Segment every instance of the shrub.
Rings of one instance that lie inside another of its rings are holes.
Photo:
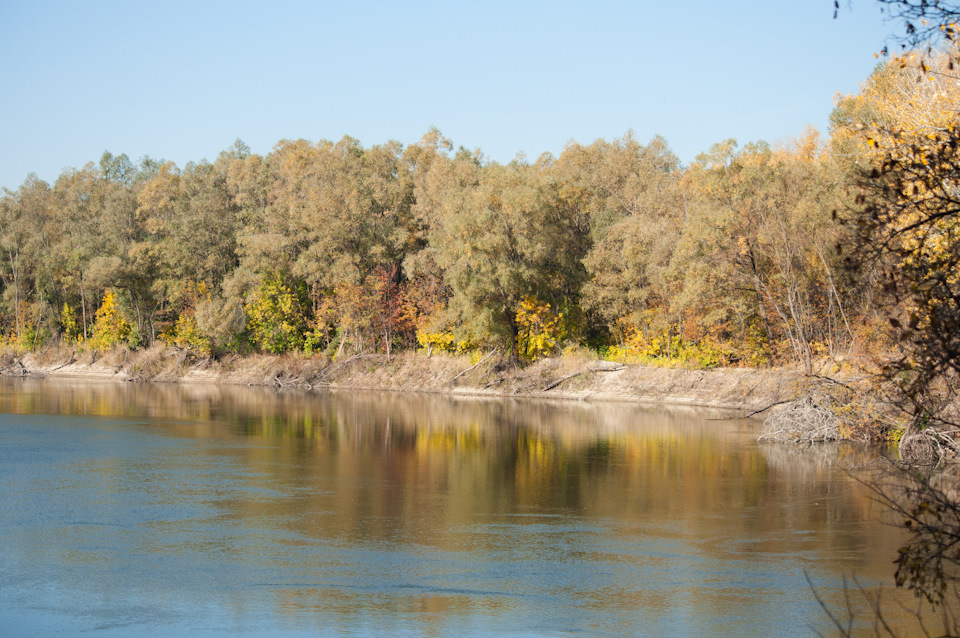
[[[106,290],[102,303],[95,315],[91,344],[94,349],[99,352],[105,351],[120,343],[137,344],[129,343],[134,337],[131,323],[126,319],[118,306],[116,295],[110,290]]]

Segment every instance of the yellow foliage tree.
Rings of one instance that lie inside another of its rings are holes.
[[[456,339],[454,334],[448,331],[442,332],[417,331],[416,338],[419,345],[427,350],[427,356],[430,357],[434,349],[443,352],[448,352],[456,350]]]
[[[277,273],[263,282],[257,292],[249,298],[244,308],[248,318],[248,325],[253,343],[262,351],[277,354],[288,351],[301,349],[303,345],[306,320],[303,309],[305,294],[302,287],[288,284],[281,273]]]
[[[60,314],[60,325],[63,336],[72,341],[82,341],[82,331],[81,327],[78,323],[76,309],[65,302],[63,308]]]
[[[857,94],[837,96],[837,105],[831,116],[831,153],[842,163],[863,167],[880,160],[884,155],[880,147],[888,148],[899,134],[928,134],[943,128],[951,123],[956,113],[960,111],[960,83],[956,78],[952,60],[957,50],[942,50],[930,55],[911,50],[880,65],[862,86]]]
[[[558,344],[566,335],[562,319],[564,315],[552,311],[550,304],[541,302],[534,297],[530,295],[523,297],[516,315],[516,323],[518,328],[517,343],[518,354],[525,359],[534,360],[555,353]]]
[[[112,291],[107,289],[100,308],[96,312],[93,330],[92,345],[96,351],[102,352],[119,343],[124,343],[128,341],[132,333],[132,324],[126,320],[117,304],[116,294]]]

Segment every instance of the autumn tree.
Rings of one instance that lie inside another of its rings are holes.
[[[883,61],[861,85],[857,94],[838,96],[836,106],[831,115],[831,153],[840,167],[846,170],[852,179],[854,172],[871,166],[883,154],[878,145],[885,146],[893,142],[897,131],[912,131],[933,130],[946,126],[960,107],[960,84],[953,69],[954,54],[944,48],[928,54],[909,50],[894,58]],[[926,74],[918,68],[921,63],[927,70]]]
[[[960,388],[960,223],[960,111],[956,104],[956,23],[960,8],[952,3],[880,0],[904,26],[906,45],[932,44],[927,50],[894,58],[868,82],[865,93],[884,80],[895,87],[900,80],[910,78],[918,85],[905,94],[915,97],[898,103],[880,92],[877,111],[882,117],[849,118],[846,133],[857,144],[872,150],[852,169],[854,201],[847,214],[856,235],[856,250],[848,259],[857,272],[876,271],[881,276],[883,300],[895,344],[879,371],[892,400],[906,412],[907,426],[900,439],[900,455],[905,461],[935,467],[959,455],[957,405]],[[919,471],[897,476],[893,485],[874,484],[878,496],[900,516],[908,539],[898,551],[896,581],[936,607],[955,605],[960,525],[955,472],[931,476]],[[848,99],[839,106],[869,106],[869,99]]]
[[[664,274],[680,234],[683,216],[682,196],[678,187],[679,160],[659,136],[643,146],[629,134],[612,142],[600,140],[586,147],[575,144],[568,146],[557,160],[553,171],[557,181],[557,198],[560,211],[574,226],[575,232],[567,233],[583,260],[582,303],[617,335],[626,324],[630,329],[645,330],[652,325],[659,329],[669,327],[669,286]]]
[[[946,418],[944,410],[956,398],[958,345],[955,341],[958,325],[954,276],[960,251],[957,234],[957,199],[954,184],[958,177],[956,152],[960,109],[960,82],[955,71],[958,53],[951,24],[957,9],[951,5],[906,3],[888,7],[913,25],[907,43],[916,44],[935,35],[942,46],[925,50],[908,50],[882,63],[862,86],[859,93],[841,98],[832,117],[835,150],[846,154],[844,163],[854,199],[846,216],[856,234],[858,249],[849,259],[862,278],[881,277],[884,309],[892,327],[890,356],[885,364],[885,374],[898,382],[888,385],[901,391],[900,401],[907,407],[914,425]],[[919,19],[930,20],[922,26]]]
[[[896,332],[904,353],[888,363],[888,371],[897,376],[914,418],[922,422],[946,420],[952,427],[958,421],[943,412],[956,397],[960,382],[960,302],[958,294],[960,263],[960,200],[955,185],[960,179],[960,158],[957,154],[957,132],[960,128],[960,116],[940,129],[898,133],[881,146],[881,159],[874,168],[861,174],[859,185],[862,190],[855,219],[861,243],[860,259],[869,256],[873,258],[869,263],[879,266],[891,311],[890,321]]]
[[[85,167],[82,182],[73,192],[83,200],[85,190],[97,204],[88,211],[96,213],[85,218],[85,206],[77,206],[64,217],[71,222],[76,236],[62,239],[54,250],[73,256],[72,274],[64,278],[62,284],[65,290],[75,287],[81,294],[82,315],[89,321],[97,299],[108,289],[115,293],[117,304],[135,318],[134,334],[140,343],[153,343],[156,336],[154,316],[162,301],[155,284],[159,274],[159,255],[138,218],[137,194],[145,183],[157,175],[163,163],[144,157],[134,168],[122,157],[118,160],[108,153],[102,158],[100,168]]]
[[[565,276],[581,267],[576,246],[567,243],[567,219],[558,214],[543,184],[544,176],[539,167],[517,162],[507,165],[483,164],[479,157],[464,151],[452,158],[442,157],[434,160],[418,191],[426,194],[417,200],[417,212],[427,229],[430,257],[442,271],[451,291],[449,306],[463,335],[478,343],[496,344],[515,355],[518,333],[517,312],[523,299],[531,294],[545,302],[561,302],[564,295]]]
[[[236,267],[237,214],[228,196],[223,166],[206,162],[188,164],[181,172],[171,163],[165,164],[157,175],[144,184],[138,195],[138,221],[144,228],[160,255],[164,276],[175,281],[203,281],[218,287],[227,274]]]
[[[673,299],[673,305],[694,310],[707,323],[726,325],[738,342],[747,346],[745,355],[756,359],[767,356],[797,362],[806,371],[812,371],[815,357],[828,347],[832,356],[842,353],[853,337],[845,315],[833,249],[841,226],[830,217],[835,207],[836,185],[815,133],[811,132],[791,149],[773,149],[765,144],[750,144],[740,150],[731,139],[697,158],[685,177],[690,198],[682,240],[674,256],[674,270],[682,280],[682,291]]]
[[[156,274],[150,290],[161,320],[171,323],[178,314],[191,313],[196,309],[192,302],[197,284],[208,290],[219,290],[224,280],[237,267],[238,210],[228,193],[227,176],[230,158],[222,156],[217,163],[202,162],[189,164],[181,171],[171,163],[164,164],[156,175],[144,183],[138,194],[137,222],[144,232],[136,247],[138,254],[149,255],[154,261]],[[152,313],[149,319],[152,325],[154,319]]]
[[[48,253],[48,275],[55,292],[58,308],[64,304],[73,304],[79,308],[79,333],[85,338],[89,337],[88,326],[92,321],[95,308],[91,302],[92,293],[88,270],[91,259],[103,248],[103,237],[95,223],[91,223],[106,205],[107,190],[100,174],[91,164],[81,170],[64,171],[54,185],[55,211],[51,221],[57,226],[58,231],[51,239]]]
[[[241,237],[243,258],[257,272],[266,266],[285,267],[312,286],[329,289],[341,282],[359,283],[378,266],[388,267],[402,261],[408,236],[406,228],[411,200],[410,189],[402,178],[401,161],[402,147],[395,143],[364,149],[350,137],[335,143],[323,141],[315,145],[303,140],[280,142],[269,159],[275,177],[267,193],[267,206],[252,209],[255,215]],[[246,194],[248,201],[257,201],[254,196]]]
[[[402,146],[393,142],[365,150],[355,139],[346,137],[338,142],[281,141],[267,159],[241,158],[230,163],[229,184],[239,205],[244,226],[239,236],[240,268],[232,274],[227,287],[231,295],[243,295],[253,290],[261,274],[280,268],[307,286],[313,314],[338,295],[350,297],[377,269],[398,269],[414,240],[411,217],[412,191],[404,162]],[[352,314],[340,313],[345,318]]]
[[[411,217],[410,249],[404,259],[402,266],[407,283],[406,295],[413,312],[418,341],[431,353],[434,347],[449,348],[456,342],[451,330],[458,322],[456,314],[448,305],[453,293],[443,269],[438,262],[437,249],[430,241],[430,234],[449,190],[474,183],[468,175],[464,175],[467,184],[459,184],[449,181],[453,173],[439,169],[434,173],[430,170],[433,165],[444,166],[450,161],[449,153],[453,144],[436,129],[431,129],[418,143],[405,149],[403,159],[414,190]]]
[[[304,308],[306,304],[306,295],[302,285],[290,280],[281,270],[265,279],[259,288],[248,299],[244,308],[247,318],[247,326],[254,344],[262,351],[275,354],[302,348],[306,323]]]
[[[43,254],[41,238],[41,230],[50,216],[53,208],[53,199],[50,186],[32,174],[16,192],[5,191],[0,203],[0,273],[4,283],[3,302],[13,324],[13,333],[19,344],[33,320],[41,321],[44,309],[41,303],[36,310],[37,318],[27,312],[37,291],[37,280],[38,266]]]
[[[122,309],[117,302],[117,298],[113,291],[108,290],[104,295],[102,302],[96,313],[92,333],[91,344],[96,351],[103,352],[118,344],[126,343],[132,334],[132,326],[126,317]]]
[[[370,300],[373,330],[379,335],[383,350],[389,359],[396,337],[409,332],[413,325],[412,310],[407,302],[405,287],[399,281],[399,270],[395,265],[388,269],[380,267],[368,276],[366,284]]]
[[[105,151],[99,165],[89,164],[78,170],[65,170],[53,186],[55,206],[48,220],[48,227],[43,230],[45,246],[41,262],[55,305],[71,304],[78,307],[81,333],[87,338],[102,285],[109,285],[96,279],[90,272],[96,259],[101,265],[113,254],[120,262],[133,233],[135,224],[136,194],[140,169],[124,155],[117,156]]]

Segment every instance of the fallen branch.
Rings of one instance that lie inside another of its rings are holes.
[[[499,352],[499,348],[495,348],[495,349],[486,355],[482,358],[475,364],[455,376],[447,382],[450,385],[459,378],[477,367],[489,358],[495,353]]]
[[[571,374],[565,376],[550,383],[541,390],[544,392],[546,392],[556,387],[562,383],[567,380],[588,372],[596,371],[598,370],[592,369],[588,366],[580,369]]]
[[[14,358],[14,363],[10,365],[3,369],[2,374],[10,374],[11,369],[13,369],[13,374],[17,374],[21,377],[25,377],[27,375],[31,373],[18,358]]]
[[[52,372],[58,370],[71,364],[75,361],[72,357],[70,360],[63,364],[57,366],[51,369],[50,372]]]
[[[320,379],[327,378],[329,374],[338,369],[344,367],[351,362],[363,356],[361,353],[350,357],[344,360],[333,363],[322,370],[318,371],[315,376]]]
[[[815,379],[827,385],[836,385],[852,391],[856,391],[856,388],[852,387],[850,384],[859,382],[869,377],[864,376],[849,380],[848,382],[842,382],[832,377],[810,373],[806,375],[806,377]]]
[[[955,462],[960,455],[960,443],[946,432],[941,432],[931,427],[917,432],[905,432],[899,442],[898,449],[900,460],[908,464],[939,467],[948,462]]]
[[[772,403],[758,410],[756,410],[747,414],[728,417],[721,417],[709,418],[705,420],[736,420],[749,418],[766,411],[774,407],[794,401],[794,399],[786,399],[788,400],[783,400]]]

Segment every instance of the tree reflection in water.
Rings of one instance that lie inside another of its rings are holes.
[[[863,462],[850,448],[818,448],[818,454],[756,443],[757,422],[706,420],[712,414],[698,409],[648,409],[633,405],[490,400],[392,394],[312,394],[243,387],[121,384],[59,381],[3,381],[0,412],[16,415],[66,415],[41,431],[27,419],[20,437],[36,436],[36,447],[53,431],[78,458],[22,467],[16,483],[3,483],[9,498],[34,499],[34,510],[68,512],[54,524],[0,518],[12,556],[38,556],[34,543],[43,540],[47,559],[78,566],[84,579],[45,584],[70,590],[72,599],[107,608],[139,590],[189,606],[198,594],[239,623],[241,618],[272,628],[282,621],[301,629],[321,627],[353,632],[371,622],[370,632],[455,634],[521,632],[539,635],[575,630],[596,634],[679,633],[786,633],[826,622],[803,577],[811,572],[830,601],[842,600],[842,574],[855,573],[870,581],[891,576],[890,560],[900,539],[897,530],[876,523],[881,507],[841,470]],[[80,524],[91,520],[117,522],[111,527]],[[15,419],[0,431],[15,435]]]

